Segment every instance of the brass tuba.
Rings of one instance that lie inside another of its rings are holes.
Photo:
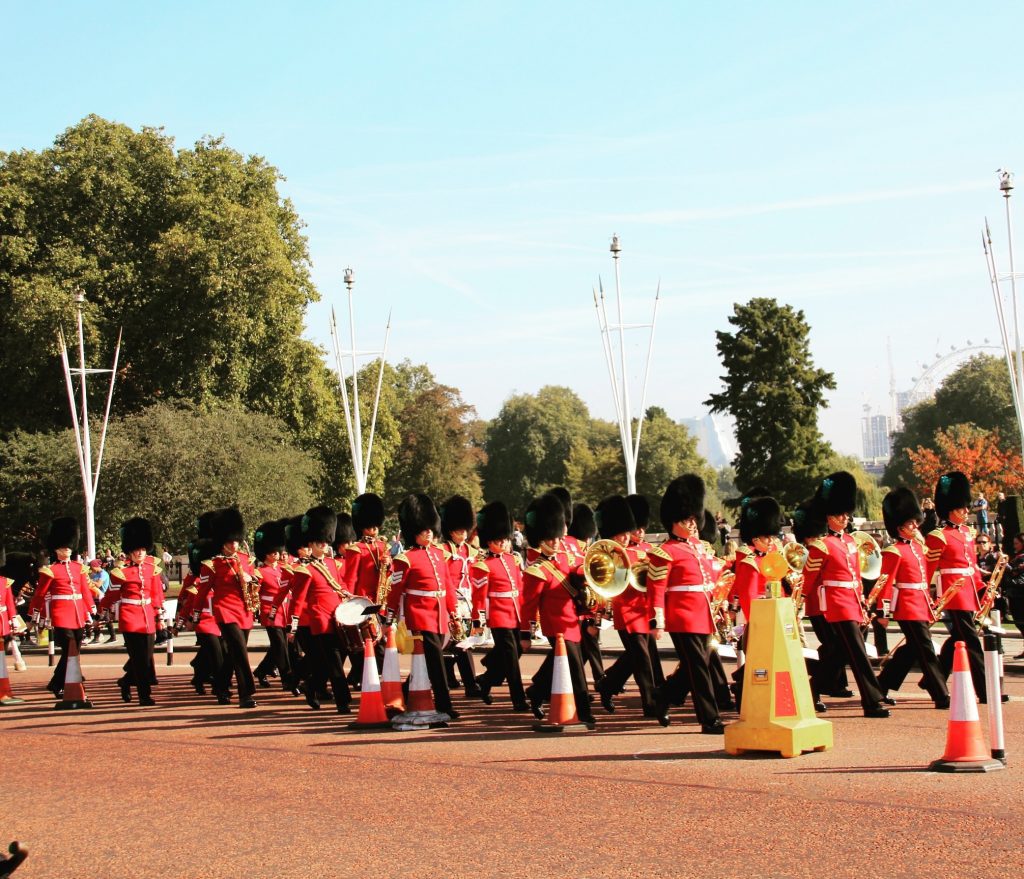
[[[860,563],[860,575],[862,579],[877,580],[880,574],[882,565],[881,550],[875,538],[867,532],[861,531],[855,531],[852,535],[857,547]]]
[[[631,565],[629,556],[624,546],[608,538],[597,541],[588,548],[584,557],[583,572],[588,592],[588,606],[592,603],[589,599],[594,596],[599,601],[608,601],[622,594],[630,587],[642,592],[646,591],[647,562],[640,562]]]

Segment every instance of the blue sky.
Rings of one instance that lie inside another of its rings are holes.
[[[842,451],[859,453],[862,406],[888,407],[887,339],[891,339],[897,386],[904,390],[938,352],[998,334],[978,233],[986,213],[1002,235],[996,168],[1024,170],[1020,4],[906,3],[875,4],[533,3],[262,3],[3,3],[5,101],[0,120],[0,149],[42,148],[89,112],[136,126],[163,126],[181,147],[214,133],[242,152],[262,154],[286,176],[281,187],[306,221],[316,281],[325,299],[308,312],[308,334],[325,344],[328,303],[344,306],[343,269],[355,268],[360,347],[378,347],[389,307],[395,311],[389,358],[425,362],[485,417],[493,417],[507,396],[555,383],[572,386],[599,417],[613,412],[591,295],[599,274],[611,286],[610,236],[622,237],[622,284],[630,320],[647,321],[657,281],[663,293],[648,399],[678,419],[702,414],[702,401],[720,386],[713,331],[726,328],[733,303],[766,294],[806,311],[815,361],[836,374],[838,386],[820,420],[826,436]],[[647,341],[635,331],[629,346],[636,399]]]

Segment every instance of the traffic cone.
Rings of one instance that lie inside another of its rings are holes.
[[[357,719],[348,725],[350,729],[391,728],[381,691],[381,683],[378,675],[373,640],[366,638],[364,642],[364,661],[361,682],[361,694]]]
[[[965,642],[957,641],[955,647],[950,696],[950,710],[945,751],[941,759],[932,762],[929,769],[946,772],[987,772],[1005,768],[1002,762],[992,757],[981,726],[976,698],[972,680]]]
[[[399,653],[396,643],[394,627],[390,625],[387,629],[387,641],[384,654],[381,684],[382,696],[385,707],[389,712],[400,713],[405,712],[405,702],[402,690],[399,662]]]
[[[415,637],[414,641],[413,660],[409,681],[408,696],[406,711],[395,716],[392,721],[394,729],[404,731],[444,727],[451,718],[446,714],[437,712],[435,706],[424,655],[422,637]]]
[[[577,713],[566,647],[563,635],[558,634],[555,646],[550,705],[547,722],[534,723],[533,730],[539,732],[559,732],[593,729],[593,725],[585,724],[580,721]]]
[[[55,709],[65,710],[87,708],[93,708],[92,703],[86,698],[83,682],[78,645],[75,637],[69,637],[67,644],[67,662],[63,694],[62,698],[54,705]]]
[[[8,673],[5,651],[3,648],[2,639],[0,639],[0,706],[10,705],[23,703],[24,700],[14,697]]]

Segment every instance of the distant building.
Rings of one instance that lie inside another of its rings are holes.
[[[716,469],[731,465],[738,452],[738,448],[732,430],[731,423],[726,419],[711,415],[698,418],[681,419],[681,422],[697,440],[698,452]]]
[[[862,418],[862,436],[863,458],[866,461],[888,460],[891,455],[891,441],[892,425],[891,418],[886,415],[868,415]]]

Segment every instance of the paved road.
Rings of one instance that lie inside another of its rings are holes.
[[[598,732],[548,738],[530,731],[529,718],[511,713],[503,690],[491,708],[457,699],[465,719],[448,729],[414,733],[348,731],[342,718],[278,691],[261,691],[256,711],[218,706],[187,688],[188,664],[159,668],[158,708],[122,705],[113,681],[120,672],[121,655],[102,653],[84,657],[93,711],[55,712],[42,688],[50,672],[39,662],[12,682],[27,704],[0,709],[0,737],[6,762],[0,840],[20,839],[32,853],[15,877],[285,877],[334,876],[427,877],[472,875],[510,877],[751,877],[998,876],[1018,873],[1024,804],[1015,757],[1024,752],[1024,681],[1011,679],[1005,717],[1011,769],[985,776],[943,776],[924,769],[944,748],[947,713],[933,710],[912,684],[905,689],[892,720],[864,720],[856,700],[830,700],[835,749],[790,760],[764,755],[726,756],[719,737],[700,736],[689,710],[677,710],[668,730],[640,718],[635,691],[628,692],[615,716],[599,714]],[[523,664],[532,671],[540,657],[527,656]]]

